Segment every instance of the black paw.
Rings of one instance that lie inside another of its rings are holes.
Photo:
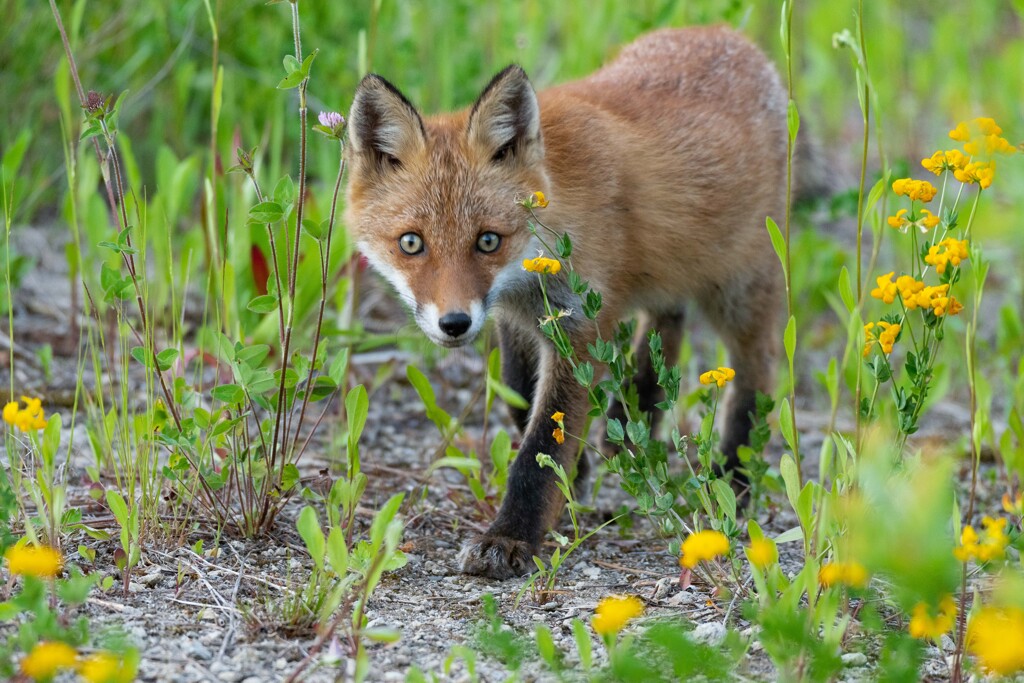
[[[482,535],[465,544],[458,557],[462,572],[502,580],[528,574],[535,566],[532,559],[536,550],[527,542],[502,536]]]

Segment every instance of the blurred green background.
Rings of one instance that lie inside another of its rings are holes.
[[[346,110],[363,65],[393,80],[425,112],[469,104],[494,72],[513,60],[524,65],[538,87],[586,74],[614,54],[619,45],[652,28],[724,21],[741,27],[779,61],[779,3],[730,0],[594,0],[555,3],[539,1],[478,3],[468,0],[356,0],[344,3],[303,0],[300,4],[304,51],[319,49],[310,90],[312,109]],[[892,158],[908,157],[913,161],[944,141],[945,130],[962,117],[993,115],[1015,140],[1023,137],[1024,1],[946,2],[871,0],[864,5],[869,60],[878,92],[884,141]],[[122,115],[122,129],[132,142],[144,179],[152,179],[157,150],[165,144],[180,158],[208,149],[214,39],[205,0],[62,1],[58,3],[72,39],[85,88],[110,93],[128,92]],[[0,147],[8,148],[24,128],[34,135],[26,159],[29,182],[21,199],[21,220],[52,207],[61,186],[60,113],[54,87],[63,53],[47,1],[2,0],[5,38],[0,43]],[[284,119],[296,109],[294,91],[284,95],[274,88],[282,75],[281,58],[292,50],[289,5],[237,0],[208,0],[218,28],[217,60],[225,69],[224,102],[216,145],[222,155],[232,155],[236,136],[243,144],[268,146],[298,134]],[[842,165],[857,159],[859,118],[849,52],[832,47],[832,34],[853,26],[857,3],[850,0],[796,0],[794,16],[796,90],[804,119]],[[334,169],[333,150],[314,145],[314,173],[329,178]],[[1001,182],[1003,199],[1011,182]],[[1017,187],[1024,176],[1011,176]]]
[[[262,229],[240,229],[253,198],[241,176],[223,176],[221,171],[234,164],[235,147],[259,148],[256,171],[268,191],[284,174],[296,175],[298,146],[297,93],[275,88],[284,75],[282,57],[293,52],[290,4],[231,0],[58,1],[86,88],[112,95],[127,91],[119,122],[127,174],[138,195],[147,197],[155,264],[172,281],[198,281],[210,260],[211,222],[236,241],[226,247],[239,278],[234,294],[243,318],[246,300],[260,289],[248,272],[250,243],[267,250]],[[741,28],[784,68],[779,30],[781,2],[726,0],[595,0],[554,3],[535,0],[483,3],[466,0],[355,0],[346,3],[300,0],[303,53],[318,49],[309,90],[311,118],[320,110],[346,111],[359,78],[370,69],[393,81],[425,113],[470,104],[495,71],[512,62],[523,64],[538,88],[587,74],[609,59],[623,43],[655,27],[725,22]],[[883,153],[896,174],[926,177],[918,162],[936,149],[954,146],[946,133],[957,121],[976,116],[994,116],[1014,144],[1024,140],[1024,0],[969,2],[871,0],[863,3],[868,58],[877,97],[871,154],[870,186]],[[0,153],[28,143],[15,186],[15,223],[83,223],[80,261],[96,253],[116,267],[116,258],[94,247],[109,231],[92,145],[77,144],[77,185],[81,194],[73,213],[65,179],[64,127],[77,137],[81,118],[49,2],[0,0],[6,27],[0,50]],[[801,134],[814,136],[826,154],[826,179],[850,214],[859,170],[862,129],[851,50],[834,47],[833,34],[855,28],[858,0],[796,0],[794,12],[794,86],[802,122]],[[1020,226],[1024,204],[1024,155],[1001,162],[993,190],[979,210],[976,232],[997,261],[993,279],[1002,301],[1021,301],[1024,262]],[[810,310],[822,310],[840,264],[851,265],[852,222],[838,221],[799,238],[795,276]],[[337,169],[337,147],[314,135],[309,144],[310,216],[322,220]],[[215,66],[223,69],[223,104],[211,142]],[[208,215],[204,185],[212,176],[217,216]],[[163,286],[156,291],[158,307],[174,293]],[[99,275],[85,271],[86,283]]]

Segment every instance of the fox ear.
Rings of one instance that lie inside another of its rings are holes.
[[[517,65],[511,65],[495,76],[482,92],[471,110],[468,127],[468,140],[491,157],[492,161],[500,161],[508,157],[523,156],[531,152],[542,153],[540,122],[540,110],[535,92],[525,72]]]
[[[411,103],[395,86],[376,74],[367,74],[359,84],[349,114],[349,146],[356,155],[371,158],[380,168],[398,167],[411,155],[422,149],[425,144],[425,131],[421,117]]]

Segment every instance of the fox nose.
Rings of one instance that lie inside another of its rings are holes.
[[[440,328],[444,333],[453,338],[457,338],[465,333],[470,327],[472,323],[470,316],[462,312],[453,312],[445,315],[440,318],[438,324]]]

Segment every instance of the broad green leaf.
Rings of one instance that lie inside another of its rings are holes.
[[[215,399],[230,404],[238,404],[243,402],[245,398],[245,393],[243,388],[237,384],[226,384],[215,387],[211,390],[211,396]]]
[[[315,511],[312,507],[307,506],[302,509],[296,523],[297,530],[312,558],[317,568],[322,570],[326,552],[326,541]]]
[[[853,310],[856,304],[850,280],[850,275],[846,266],[842,266],[838,280],[839,292],[843,302],[848,312]]]
[[[157,354],[156,361],[158,369],[162,372],[169,370],[177,359],[179,355],[178,349],[172,348],[163,350]]]
[[[766,224],[772,244],[782,267],[784,274],[788,274],[786,266],[786,242],[776,222],[770,216],[766,218]]]
[[[273,223],[279,221],[283,217],[284,211],[281,205],[276,202],[270,201],[264,201],[249,209],[249,221],[257,223]]]
[[[247,305],[247,309],[259,314],[265,314],[277,310],[278,306],[278,298],[274,295],[267,294],[258,296],[249,301]]]

